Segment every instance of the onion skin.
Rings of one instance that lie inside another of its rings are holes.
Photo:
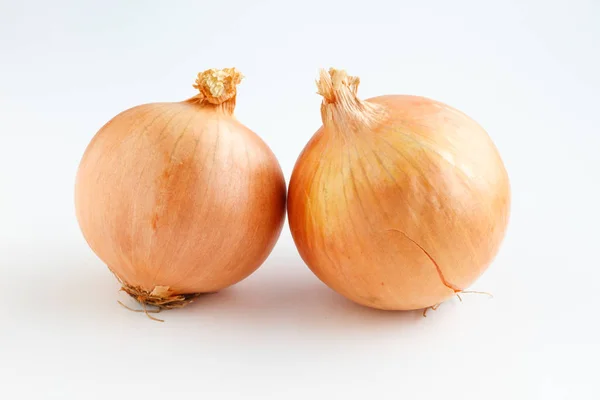
[[[510,190],[509,179],[497,149],[485,131],[469,117],[445,104],[422,97],[395,95],[381,96],[362,101],[356,97],[357,78],[347,77],[343,71],[330,70],[329,74],[322,72],[318,87],[324,99],[321,111],[324,124],[314,135],[297,160],[290,183],[288,201],[288,217],[292,235],[302,258],[313,272],[331,288],[359,304],[384,310],[413,310],[434,306],[469,287],[488,267],[498,252],[507,227],[510,211]]]
[[[169,304],[169,297],[218,291],[247,277],[260,266],[271,252],[281,232],[285,215],[286,188],[282,171],[273,153],[259,137],[232,116],[235,100],[235,83],[225,81],[225,90],[234,94],[212,97],[201,94],[183,102],[147,104],[132,108],[116,116],[97,133],[84,154],[77,175],[75,197],[77,218],[86,241],[123,284],[125,290],[131,295],[134,288],[149,296],[134,296],[141,302],[156,305]],[[159,301],[151,302],[158,292]]]

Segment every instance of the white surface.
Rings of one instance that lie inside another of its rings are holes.
[[[0,1],[0,389],[2,398],[63,399],[149,398],[332,399],[598,399],[600,261],[596,249],[600,240],[600,131],[598,127],[600,78],[600,3],[596,1],[302,1],[292,5],[277,1],[180,1],[170,5],[165,1]],[[303,266],[286,227],[268,262],[250,278],[231,289],[202,299],[185,309],[163,313],[166,323],[157,323],[120,307],[117,281],[85,245],[75,221],[72,201],[75,170],[85,147],[99,127],[118,112],[140,103],[186,99],[195,92],[191,86],[199,70],[236,65],[247,77],[239,88],[237,117],[262,136],[278,156],[288,180],[298,154],[320,123],[319,102],[314,83],[318,67],[338,66],[361,77],[361,97],[392,93],[418,94],[441,100],[466,112],[487,129],[501,151],[512,179],[513,209],[509,234],[494,265],[472,288],[494,292],[495,299],[465,294],[463,304],[453,300],[423,319],[419,313],[390,313],[366,309],[348,302],[325,287]]]

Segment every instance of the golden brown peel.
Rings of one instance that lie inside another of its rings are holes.
[[[267,259],[281,232],[285,216],[286,186],[284,177],[276,157],[263,140],[233,116],[238,85],[243,77],[236,68],[208,69],[198,74],[195,85],[199,92],[193,97],[180,102],[165,102],[145,104],[126,110],[114,117],[99,130],[84,153],[77,174],[75,189],[75,204],[78,223],[87,242],[93,250],[120,280],[124,291],[141,304],[146,314],[151,313],[146,306],[155,306],[158,310],[183,307],[203,293],[212,293],[233,285],[249,276]]]
[[[322,281],[341,294],[360,304],[386,310],[407,310],[424,309],[443,302],[452,296],[463,293],[488,267],[496,255],[504,236],[510,211],[510,185],[506,171],[496,148],[483,128],[463,113],[445,104],[424,97],[404,95],[386,95],[362,100],[357,95],[359,80],[339,70],[320,71],[317,92],[323,96],[321,107],[323,125],[306,145],[296,162],[289,186],[288,219],[292,235],[301,256],[308,266]]]
[[[411,238],[405,233],[399,230],[395,229],[389,229],[403,235],[410,241],[415,244],[418,248],[422,250],[425,255],[429,258],[435,267],[439,277],[442,283],[447,287],[452,290],[453,290],[460,302],[462,302],[462,298],[459,294],[484,294],[489,296],[493,298],[493,295],[487,292],[475,291],[465,291],[457,287],[451,283],[447,281],[439,265],[427,250],[426,250],[418,243]],[[438,303],[430,307],[424,308],[423,313],[423,317],[427,317],[426,316],[428,309],[432,309],[434,312],[442,303]]]
[[[431,256],[429,252],[425,250],[422,246],[411,238],[404,232],[397,229],[390,229],[390,231],[397,232],[401,234],[418,247],[431,261],[435,267],[438,275],[442,283],[447,287],[457,293],[464,291],[446,280],[442,271],[440,267],[433,257]]]

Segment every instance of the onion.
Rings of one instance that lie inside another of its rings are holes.
[[[323,98],[321,109],[323,125],[314,135],[297,160],[290,183],[288,202],[288,217],[292,235],[302,258],[313,272],[332,289],[362,305],[389,310],[408,310],[432,307],[467,288],[485,271],[497,253],[505,234],[510,212],[510,188],[507,173],[495,146],[484,130],[466,115],[442,103],[416,96],[389,95],[359,101],[356,94],[359,79],[333,69],[321,72],[317,86]]]
[[[86,241],[122,283],[123,290],[142,303],[167,308],[183,306],[202,293],[214,292],[239,282],[258,268],[270,253],[280,235],[285,215],[286,188],[283,175],[275,156],[262,140],[233,116],[236,97],[236,86],[242,78],[237,69],[211,69],[199,74],[194,86],[200,93],[186,101],[178,102],[145,104],[125,111],[113,118],[96,134],[84,154],[77,175],[75,195],[77,218]]]

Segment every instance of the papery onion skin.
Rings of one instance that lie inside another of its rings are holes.
[[[356,97],[358,79],[349,77],[342,71],[321,72],[319,88],[324,98],[321,110],[324,124],[314,135],[297,160],[290,182],[288,198],[288,218],[293,238],[304,261],[321,280],[337,292],[362,305],[385,310],[411,310],[434,306],[469,287],[487,268],[495,257],[504,238],[510,214],[510,187],[508,175],[496,147],[482,127],[464,114],[447,105],[424,97],[396,95],[381,96],[362,101]]]
[[[94,137],[83,156],[77,175],[75,197],[77,218],[85,238],[92,249],[107,265],[123,284],[125,290],[142,302],[156,305],[169,304],[169,297],[218,291],[244,279],[259,267],[271,252],[281,232],[285,215],[286,187],[280,166],[271,150],[257,135],[233,117],[237,84],[241,78],[234,69],[204,71],[197,82],[198,95],[183,102],[145,104],[125,111],[112,119]],[[207,76],[212,77],[208,82],[200,82]],[[139,290],[147,295],[138,297]]]

